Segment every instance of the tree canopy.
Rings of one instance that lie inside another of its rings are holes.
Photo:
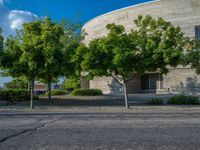
[[[191,38],[188,42],[189,48],[188,46],[188,50],[184,55],[183,61],[185,65],[190,65],[190,66],[193,70],[194,68],[196,72],[199,76],[200,72],[200,40],[196,38],[192,39]]]
[[[19,77],[24,76],[28,79],[27,80],[31,82],[31,108],[33,108],[34,84],[34,82],[37,76],[41,70],[42,66],[44,63],[44,58],[42,50],[42,42],[40,38],[41,31],[40,26],[41,21],[37,21],[33,22],[23,24],[23,29],[19,32],[18,33],[16,37],[9,36],[6,40],[5,45],[5,49],[2,55],[1,64],[1,65],[5,71],[6,70],[10,76],[15,77]]]
[[[3,39],[4,41],[2,34],[2,29],[0,27],[0,52],[2,52],[3,48]]]
[[[10,76],[14,77],[18,77],[25,76],[29,82],[31,80],[31,107],[33,107],[34,81],[37,79],[49,84],[48,88],[50,92],[51,89],[50,84],[54,81],[58,79],[59,76],[69,76],[74,73],[74,67],[73,69],[71,58],[79,44],[81,37],[78,32],[79,26],[64,22],[60,23],[56,23],[52,21],[48,16],[46,18],[23,24],[23,29],[19,31],[16,37],[11,36],[7,38],[5,44],[5,48],[2,53],[1,64],[3,68]]]
[[[17,78],[11,81],[6,83],[5,85],[6,89],[28,89],[28,81],[25,79],[21,78]]]
[[[39,80],[40,78],[43,82],[48,84],[49,101],[51,98],[51,83],[64,73],[62,72],[64,65],[65,54],[62,41],[61,42],[61,37],[64,36],[64,28],[59,24],[52,22],[53,21],[49,18],[45,18],[42,22],[41,20],[40,29],[41,31],[39,37],[40,35],[41,45],[42,49],[41,52],[43,55],[44,62],[41,66],[42,71],[39,72]]]
[[[90,42],[87,51],[83,49],[82,54],[84,50],[83,60],[81,64],[83,71],[87,71],[90,78],[97,76],[111,76],[119,83],[124,86],[125,95],[125,99],[126,107],[128,107],[126,88],[126,85],[129,80],[132,79],[133,74],[137,74],[142,75],[146,72],[159,70],[162,73],[167,73],[169,65],[174,67],[178,65],[181,55],[184,50],[184,35],[179,27],[175,27],[170,23],[161,18],[155,19],[150,16],[144,16],[146,17],[139,16],[135,21],[136,28],[127,33],[122,25],[109,24],[105,27],[109,30],[109,34],[99,39],[95,39]]]
[[[0,63],[4,70],[13,77],[18,77],[25,76],[31,83],[32,94],[31,103],[34,92],[34,82],[36,79],[40,79],[49,84],[49,92],[50,90],[50,84],[62,75],[73,79],[78,77],[83,72],[87,72],[87,76],[91,79],[96,76],[112,76],[115,81],[116,81],[124,87],[125,99],[126,106],[128,109],[128,102],[126,88],[128,82],[132,79],[134,74],[142,75],[148,72],[156,71],[160,71],[160,73],[168,73],[168,66],[176,67],[180,62],[181,55],[185,50],[187,41],[184,35],[181,31],[180,27],[175,27],[170,23],[161,18],[154,19],[150,16],[139,16],[134,22],[136,27],[127,33],[123,25],[109,24],[106,27],[108,31],[107,35],[99,39],[95,39],[90,42],[88,47],[80,43],[83,38],[80,34],[80,23],[76,24],[64,21],[60,23],[55,23],[49,17],[24,24],[23,29],[19,31],[16,37],[11,36],[7,38],[3,47],[3,37],[0,35],[0,49],[2,53]],[[197,50],[195,53],[191,53],[189,57],[193,58],[196,62],[192,63],[192,67],[195,68],[200,65],[197,56],[200,55]],[[195,44],[196,47],[199,44]]]

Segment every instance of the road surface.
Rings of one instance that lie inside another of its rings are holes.
[[[97,113],[93,112],[77,113],[66,113],[62,112],[58,113],[44,112],[39,113],[37,112],[9,112],[0,112],[0,150],[57,150],[119,150],[192,150],[196,150],[200,149],[200,112],[186,112],[182,111],[174,112],[161,111],[157,112],[150,111],[146,112],[125,112],[121,113],[101,112]]]

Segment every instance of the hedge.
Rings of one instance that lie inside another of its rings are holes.
[[[10,90],[0,90],[0,99],[3,100],[7,100],[12,102],[16,101],[15,102],[21,101],[25,101],[30,99],[30,92],[29,90],[19,89],[14,89]],[[36,97],[35,95],[34,99],[38,99],[37,95]]]
[[[78,89],[74,90],[71,94],[71,95],[76,96],[98,96],[103,95],[102,91],[98,89]]]
[[[181,95],[177,95],[179,96],[175,96],[171,98],[167,101],[167,104],[180,105],[196,105],[200,104],[198,98],[199,97],[193,96],[189,96]]]

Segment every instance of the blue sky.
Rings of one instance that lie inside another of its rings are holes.
[[[148,0],[10,0],[8,1],[11,2],[6,5],[11,9],[22,10],[26,10],[31,12],[39,16],[49,16],[56,20],[60,20],[64,18],[67,19],[79,19],[83,22],[85,22],[93,18],[94,17],[113,10],[132,5],[140,3],[150,1]]]
[[[46,16],[50,16],[54,21],[60,21],[63,19],[78,21],[81,21],[83,24],[93,18],[99,15],[118,9],[136,4],[146,2],[151,0],[0,0],[0,26],[3,30],[3,34],[4,36],[8,36],[10,34],[14,34],[16,29],[20,29],[22,26],[23,22],[28,22],[32,20],[33,16],[37,18],[38,16],[38,18]]]

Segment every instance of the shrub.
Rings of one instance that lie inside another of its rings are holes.
[[[78,89],[74,90],[71,94],[75,96],[96,96],[103,95],[102,91],[98,89]]]
[[[51,95],[64,95],[66,92],[62,90],[52,90],[51,93]],[[45,95],[47,96],[48,95],[48,91]]]
[[[167,104],[182,105],[195,105],[199,104],[199,102],[198,97],[194,96],[190,96],[178,95],[180,96],[175,96],[171,98],[167,101]]]
[[[36,100],[40,100],[39,97],[39,95],[37,94],[35,94],[33,99]],[[30,100],[30,96],[29,99],[27,100]]]
[[[68,91],[72,91],[76,89],[80,88],[80,78],[78,77],[72,77],[68,79],[65,79],[65,80],[62,85],[63,89],[67,90]]]
[[[28,81],[21,79],[17,79],[19,78],[15,79],[9,82],[5,83],[6,90],[7,89],[12,89],[10,90],[15,89],[27,89],[28,85]]]
[[[163,105],[164,103],[165,102],[161,99],[157,98],[156,99],[154,98],[152,99],[147,101],[147,104],[150,105]]]
[[[14,89],[12,90],[0,90],[0,99],[3,100],[7,100],[13,102],[25,101],[30,99],[30,92],[29,90],[19,89]],[[35,96],[34,99],[38,99],[38,96]]]

